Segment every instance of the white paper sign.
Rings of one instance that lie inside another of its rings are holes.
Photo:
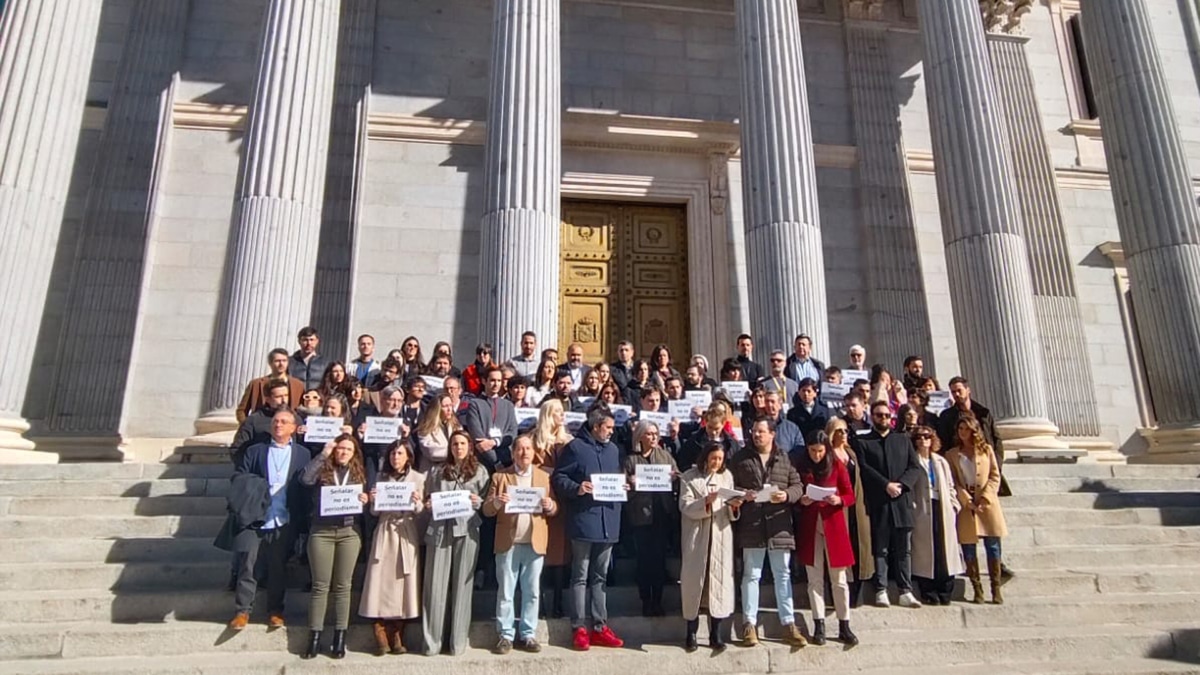
[[[577,400],[582,407],[589,408],[593,404],[596,399],[596,396],[578,396]]]
[[[952,399],[949,391],[934,391],[928,393],[928,402],[926,406],[926,411],[936,414],[939,414],[950,407],[952,403]]]
[[[536,424],[539,414],[539,408],[515,408],[515,413],[519,429],[529,428]]]
[[[623,404],[614,404],[609,406],[610,411],[613,412],[615,424],[619,425],[623,425],[627,423],[632,415],[632,406]]]
[[[474,511],[470,498],[471,492],[464,490],[436,492],[431,494],[432,514],[433,520],[437,521],[471,516]]]
[[[671,466],[662,464],[637,464],[635,471],[635,489],[640,492],[672,492]]]
[[[362,513],[363,505],[359,499],[359,495],[363,492],[361,485],[348,485],[342,486],[335,485],[331,486],[322,486],[320,492],[320,516],[336,516],[357,515]]]
[[[819,502],[824,500],[828,497],[838,494],[836,487],[823,487],[810,483],[805,486],[805,493],[811,500]]]
[[[870,382],[870,373],[866,370],[844,369],[842,371],[842,381],[852,387],[856,381],[860,379]]]
[[[822,384],[819,397],[821,401],[827,404],[831,404],[836,403],[840,405],[843,401],[845,395],[849,393],[852,388],[851,384],[838,384],[826,382]]]
[[[384,417],[367,417],[365,421],[366,428],[363,438],[363,443],[377,444],[392,443],[400,437],[400,427],[403,420],[399,417],[392,418]]]
[[[509,485],[506,491],[510,499],[505,508],[505,514],[541,514],[543,510],[541,501],[545,495],[544,488]]]
[[[659,430],[660,437],[665,437],[670,436],[670,425],[672,418],[669,413],[664,413],[648,411],[641,411],[638,415],[638,420],[655,423]]]
[[[408,512],[416,510],[412,498],[416,487],[415,484],[403,481],[382,481],[376,484],[375,509],[380,512]]]
[[[711,391],[705,390],[698,390],[694,391],[688,391],[684,392],[684,399],[690,401],[693,407],[698,407],[707,408],[712,402],[712,395]]]
[[[672,400],[668,402],[668,413],[671,418],[680,420],[681,422],[692,421],[692,403],[688,400],[683,400]]]
[[[421,378],[425,383],[427,392],[435,395],[441,392],[444,387],[444,383],[445,377],[431,376],[421,376]]]
[[[586,413],[578,412],[566,412],[564,415],[564,423],[568,431],[574,433],[578,431],[586,421],[587,417]]]
[[[719,498],[725,500],[730,500],[743,497],[746,493],[744,491],[720,487],[717,491]]]
[[[745,381],[722,381],[721,387],[733,403],[743,403],[748,397],[750,389],[750,383]]]
[[[594,501],[605,502],[627,502],[626,477],[622,472],[613,474],[591,474],[591,481],[593,490],[592,494]]]
[[[343,426],[346,422],[340,417],[309,416],[305,421],[306,430],[304,442],[329,442],[341,435]]]
[[[778,490],[773,484],[764,484],[760,490],[756,492],[755,503],[769,503],[773,494]]]
[[[738,443],[742,445],[745,445],[744,431],[742,427],[738,426],[732,426],[731,428],[733,435]]]

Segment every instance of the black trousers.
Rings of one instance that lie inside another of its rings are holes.
[[[235,565],[237,569],[237,580],[235,594],[235,607],[238,612],[250,613],[253,608],[258,585],[255,575],[255,567],[260,557],[266,565],[267,607],[269,613],[282,614],[284,610],[284,602],[287,579],[286,567],[295,541],[295,528],[290,523],[280,528],[258,531],[258,542],[248,551],[235,554]]]
[[[889,566],[894,566],[894,578],[900,593],[912,592],[911,569],[911,542],[912,528],[895,527],[889,518],[881,526],[873,528],[872,535],[876,571],[875,586],[878,591],[887,589],[889,578]]]
[[[948,573],[946,561],[947,557],[944,544],[945,529],[942,521],[939,503],[935,499],[933,503],[932,527],[934,543],[934,574],[933,578],[914,577],[923,601],[932,604],[949,604],[953,593],[954,585],[954,577]]]
[[[644,601],[661,601],[663,591],[667,578],[666,560],[668,545],[667,527],[665,523],[631,528],[636,551],[636,574],[640,598]]]

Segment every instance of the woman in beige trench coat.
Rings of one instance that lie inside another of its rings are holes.
[[[737,520],[741,499],[726,500],[717,493],[721,489],[734,490],[733,474],[726,470],[723,444],[711,441],[703,447],[694,467],[689,468],[681,477],[679,502],[681,513],[681,551],[682,565],[680,577],[683,616],[687,621],[685,648],[689,651],[696,651],[700,611],[705,608],[709,617],[709,645],[715,650],[723,650],[722,622],[734,612],[736,583],[734,577],[734,537],[731,521]]]
[[[1006,522],[999,502],[1000,472],[998,461],[992,447],[985,439],[978,421],[972,413],[962,413],[956,426],[954,447],[945,455],[950,465],[961,510],[958,517],[957,530],[973,592],[972,603],[979,604],[984,601],[977,554],[977,543],[982,537],[987,559],[993,603],[1002,605],[1001,584],[1001,538],[1007,536]]]
[[[927,426],[916,426],[912,432],[913,443],[927,479],[918,482],[913,492],[915,505],[911,555],[912,575],[921,593],[921,601],[930,605],[950,605],[955,577],[965,571],[957,534],[956,518],[960,509],[949,464],[939,453],[939,441],[933,429]]]
[[[422,492],[426,477],[413,468],[413,457],[406,440],[398,440],[390,445],[384,459],[384,466],[379,475],[378,483],[401,481],[413,484],[413,511],[379,512],[372,507],[375,514],[379,516],[365,573],[365,579],[359,610],[361,616],[374,619],[374,634],[376,641],[376,655],[383,656],[389,649],[394,655],[407,652],[402,637],[406,622],[420,615],[421,562],[420,557],[422,532],[420,515],[424,508]],[[378,485],[372,492],[373,499],[378,493]]]

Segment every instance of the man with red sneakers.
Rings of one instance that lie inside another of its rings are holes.
[[[566,531],[571,547],[571,615],[574,648],[585,652],[592,644],[605,647],[622,647],[624,642],[607,625],[606,586],[613,548],[620,536],[621,501],[602,501],[593,496],[597,492],[593,482],[595,474],[623,474],[618,448],[610,441],[616,424],[611,412],[605,407],[595,407],[588,414],[587,425],[562,451],[552,477],[552,485],[555,493],[566,506]],[[588,630],[588,608],[591,616],[591,631]]]

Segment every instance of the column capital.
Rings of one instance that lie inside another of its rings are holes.
[[[1021,24],[1023,16],[1031,11],[1034,0],[978,0],[985,30],[989,33],[1018,34],[1022,31]]]
[[[844,0],[845,14],[845,18],[856,20],[865,20],[878,21],[883,19],[883,12],[884,0]]]

